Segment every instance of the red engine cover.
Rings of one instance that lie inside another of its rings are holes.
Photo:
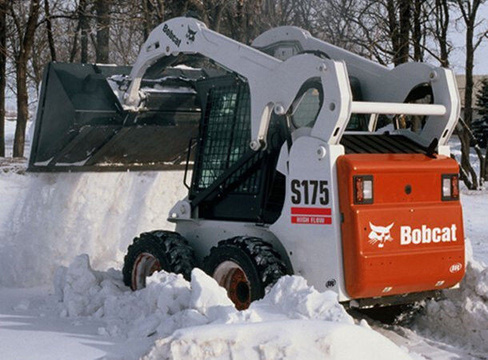
[[[452,159],[442,156],[431,158],[421,154],[352,154],[341,156],[337,162],[337,168],[340,198],[340,207],[343,215],[342,236],[346,290],[351,298],[366,298],[432,290],[452,287],[464,277],[465,267],[464,236],[461,204],[459,200],[449,201],[442,201],[442,174],[457,174],[459,170],[456,162]],[[373,176],[373,204],[354,204],[353,176],[368,175]]]

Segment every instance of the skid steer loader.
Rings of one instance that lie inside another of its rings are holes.
[[[188,196],[174,204],[168,219],[176,224],[176,231],[159,230],[146,232],[134,239],[126,254],[123,269],[124,282],[134,290],[144,287],[147,276],[158,270],[180,273],[188,279],[194,266],[201,267],[225,289],[238,309],[244,309],[263,296],[267,287],[286,274],[299,274],[320,291],[329,289],[337,293],[339,301],[351,307],[400,304],[437,296],[442,289],[456,287],[463,277],[465,269],[463,222],[458,183],[458,165],[450,156],[448,143],[461,109],[453,71],[419,63],[411,63],[389,69],[314,38],[306,31],[293,27],[276,28],[259,36],[249,47],[208,29],[203,23],[191,18],[174,18],[155,28],[143,46],[135,64],[120,81],[117,93],[102,85],[116,113],[134,120],[148,112],[147,73],[163,72],[191,55],[208,59],[207,66],[198,70],[191,83],[199,116],[196,135],[188,147],[187,162],[194,160],[191,178],[184,173]],[[114,76],[105,69],[92,69],[101,83]],[[185,101],[174,99],[171,110],[183,106]],[[39,161],[47,162],[51,156],[47,151]],[[77,137],[84,131],[78,125]],[[51,167],[60,163],[51,159]]]

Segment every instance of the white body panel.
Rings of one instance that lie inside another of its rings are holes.
[[[338,188],[336,175],[336,158],[345,153],[342,145],[330,145],[318,139],[306,136],[297,138],[291,149],[288,161],[289,165],[289,171],[287,175],[287,185],[285,201],[281,216],[274,224],[270,226],[270,230],[277,236],[286,248],[295,272],[307,279],[308,283],[320,291],[327,289],[336,291],[339,295],[339,301],[349,300],[345,291],[342,256],[341,233],[341,215],[339,207]],[[292,193],[290,188],[292,180],[305,181],[327,181],[327,187],[329,195],[328,204],[323,206],[331,209],[331,224],[303,224],[291,223],[292,216],[291,209],[295,207],[307,207],[311,205],[304,203],[304,199],[299,203],[292,203]]]
[[[309,284],[321,291],[329,289],[338,293],[340,302],[349,300],[345,288],[342,255],[341,235],[340,230],[341,220],[335,164],[338,157],[344,154],[344,148],[340,145],[329,145],[324,141],[308,136],[302,136],[295,140],[289,155],[285,151],[281,151],[280,160],[288,163],[285,202],[281,216],[275,223],[268,227],[254,224],[225,221],[193,220],[188,217],[184,221],[180,213],[176,222],[176,231],[188,239],[200,261],[210,252],[211,247],[216,246],[218,242],[236,236],[255,236],[267,241],[277,250],[293,272],[306,278]],[[327,181],[328,197],[328,204],[324,206],[331,209],[331,224],[292,224],[291,219],[291,207],[308,207],[304,202],[292,204],[291,180],[305,181]],[[182,202],[171,211],[176,213]]]

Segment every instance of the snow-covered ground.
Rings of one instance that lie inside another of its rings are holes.
[[[123,285],[120,270],[125,250],[133,237],[144,231],[172,226],[165,220],[170,206],[185,195],[181,172],[34,174],[24,172],[25,164],[4,162],[0,169],[0,359],[7,359],[201,359],[487,359],[488,355],[488,239],[484,226],[488,212],[488,192],[462,192],[466,236],[471,239],[472,255],[460,292],[446,294],[446,300],[426,303],[424,311],[407,324],[388,326],[352,317],[344,311],[332,292],[320,293],[308,286],[303,278],[295,276],[282,278],[263,299],[252,304],[249,310],[238,312],[232,305],[221,288],[200,270],[194,269],[190,283],[179,276],[163,273],[155,274],[148,282],[147,288],[134,293]]]

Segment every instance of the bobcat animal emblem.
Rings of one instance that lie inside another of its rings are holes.
[[[369,243],[374,246],[377,242],[379,248],[383,248],[386,241],[391,241],[393,240],[391,236],[390,231],[394,224],[395,223],[393,223],[386,227],[378,226],[373,225],[371,222],[369,223],[371,231],[369,234]]]
[[[195,36],[197,32],[197,31],[192,30],[188,25],[188,31],[186,35],[186,37],[189,41],[190,42],[196,41],[195,40]]]

